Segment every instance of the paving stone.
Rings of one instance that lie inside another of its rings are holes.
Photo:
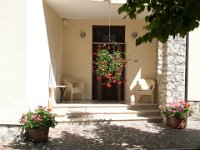
[[[49,138],[48,142],[38,143],[26,142],[15,140],[17,136],[20,132],[17,129],[19,128],[7,128],[0,127],[0,150],[10,150],[14,149],[25,150],[29,149],[32,150],[92,150],[133,150],[140,149],[138,150],[149,149],[200,149],[200,121],[195,121],[189,118],[187,128],[182,130],[172,129],[163,125],[162,123],[150,123],[146,121],[116,122],[103,123],[93,124],[65,124],[59,125],[54,129],[50,129]]]

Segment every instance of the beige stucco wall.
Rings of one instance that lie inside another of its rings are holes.
[[[54,75],[57,86],[59,84],[61,84],[62,72],[62,67],[63,43],[63,29],[62,18],[53,10],[47,5],[49,4],[44,3],[44,11],[45,15],[46,23],[48,38],[49,47],[51,60]],[[55,94],[55,99],[59,99],[59,89],[56,89]]]
[[[20,4],[17,0],[1,0],[0,3],[0,61],[0,67],[1,71],[0,76],[0,124],[8,123],[18,123],[19,118],[25,108],[26,100],[26,42],[26,0],[20,0]]]
[[[64,29],[64,41],[63,64],[63,76],[68,75],[73,76],[85,83],[85,89],[84,94],[85,92],[84,98],[90,100],[92,99],[92,70],[91,72],[92,66],[92,25],[108,25],[108,20],[69,20],[68,25]],[[131,33],[136,31],[140,36],[145,32],[142,27],[146,24],[143,19],[135,21],[131,20],[111,20],[111,25],[126,25],[126,30],[125,37],[127,58],[131,59],[126,69],[126,77],[127,81],[125,91],[125,99],[130,101],[130,98],[133,93],[133,89],[135,81],[134,80],[136,77],[149,78],[155,79],[156,58],[156,54],[157,42],[155,41],[149,44],[144,44],[140,46],[135,47],[135,39],[131,38]],[[80,34],[81,30],[82,31],[86,32],[86,37],[81,39]]]

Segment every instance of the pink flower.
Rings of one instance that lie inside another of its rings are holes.
[[[106,85],[109,89],[112,85],[110,83],[107,83]]]
[[[118,81],[118,85],[121,85],[123,82],[122,81]]]
[[[22,118],[21,121],[22,123],[26,123],[27,122],[26,118]]]
[[[32,115],[31,118],[34,119],[38,116],[35,115]]]
[[[106,86],[107,87],[109,88],[113,86],[109,83],[107,83]]]
[[[116,83],[117,81],[115,79],[111,82]]]
[[[183,110],[182,106],[178,106],[180,107],[176,107],[177,111],[182,112]]]
[[[174,111],[170,109],[171,110],[167,110],[171,113]]]
[[[179,102],[180,104],[184,104],[186,102],[184,100],[180,100]]]
[[[37,122],[41,121],[42,119],[38,117],[34,120]]]

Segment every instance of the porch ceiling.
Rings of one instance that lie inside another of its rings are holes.
[[[52,8],[53,9],[63,18],[72,19],[108,19],[109,9],[109,4],[107,0],[106,1],[92,0],[45,0]],[[111,19],[122,19],[125,15],[123,14],[119,15],[117,11],[118,9],[122,4],[111,4],[110,7],[110,15]],[[145,13],[137,17],[142,18],[144,17],[144,15],[148,12],[145,12]]]

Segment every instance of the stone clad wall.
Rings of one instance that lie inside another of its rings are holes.
[[[157,70],[156,74],[157,86],[157,99],[159,104],[169,102],[183,100],[185,95],[185,64],[186,40],[185,38],[175,37],[177,38],[170,37],[166,43],[165,44],[158,42],[157,63]]]

